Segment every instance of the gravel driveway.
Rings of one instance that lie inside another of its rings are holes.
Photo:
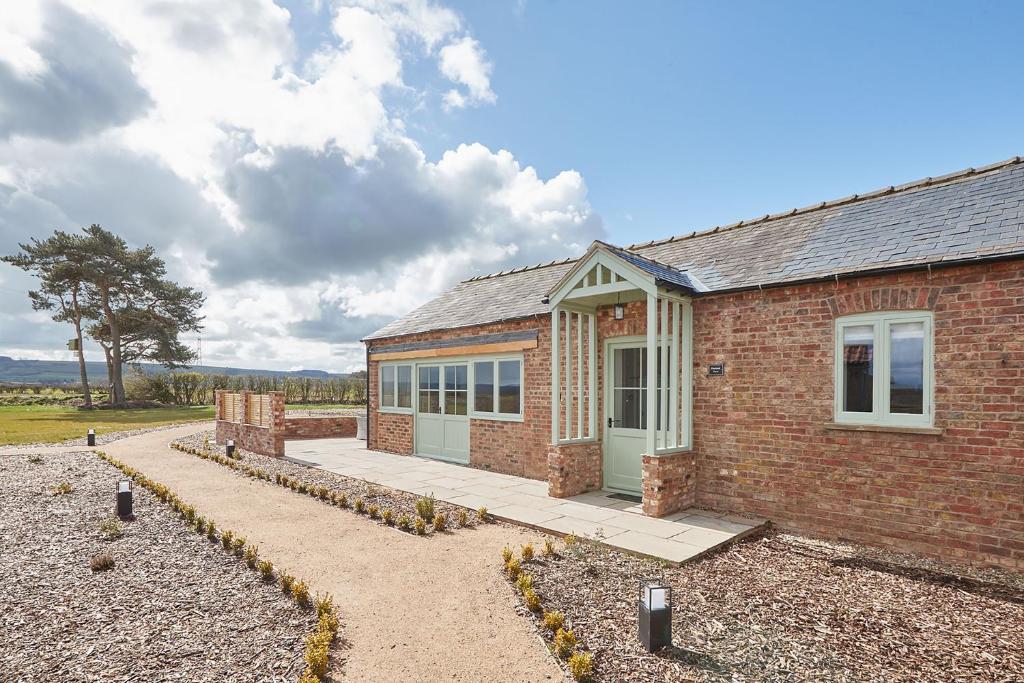
[[[313,591],[333,593],[341,614],[344,641],[335,659],[335,678],[357,681],[564,681],[564,675],[528,621],[517,614],[515,596],[500,574],[500,548],[539,540],[542,535],[503,525],[489,524],[452,533],[441,533],[428,540],[392,529],[279,486],[239,476],[227,468],[169,448],[168,443],[204,428],[193,426],[140,435],[109,444],[106,452],[171,488],[203,514],[259,543],[262,556],[308,580]]]

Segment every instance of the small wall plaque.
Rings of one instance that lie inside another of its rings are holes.
[[[725,364],[723,361],[718,363],[714,363],[709,365],[708,372],[708,376],[719,376],[724,375],[725,371]]]

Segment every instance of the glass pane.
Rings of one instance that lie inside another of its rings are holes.
[[[404,408],[412,408],[412,366],[404,365],[397,367],[397,406]]]
[[[847,412],[861,412],[870,413],[873,409],[874,327],[870,325],[842,327],[843,339],[843,410]]]
[[[614,379],[615,387],[630,388],[643,386],[645,378],[645,369],[644,365],[645,349],[639,348],[623,348],[614,350]]]
[[[890,325],[890,412],[904,414],[923,414],[924,344],[924,322],[910,322],[908,323],[895,323]]]
[[[642,415],[645,391],[640,389],[616,389],[614,391],[614,408],[615,412],[613,426],[617,428],[642,429]]]
[[[444,370],[445,370],[445,389],[451,390],[456,388],[456,366],[446,366]]]
[[[395,370],[394,366],[383,366],[381,372],[381,406],[393,407],[395,396]]]
[[[474,364],[474,410],[478,412],[487,412],[489,413],[494,411],[494,363],[490,361],[485,362],[478,362]]]
[[[440,391],[436,390],[431,390],[428,395],[428,412],[435,414],[441,414],[440,397]]]
[[[459,391],[455,393],[455,412],[452,414],[461,415],[467,415],[468,392],[464,391]]]
[[[505,414],[520,414],[521,374],[521,361],[499,361],[499,412]]]

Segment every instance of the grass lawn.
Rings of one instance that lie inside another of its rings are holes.
[[[14,445],[28,443],[53,443],[84,436],[88,428],[93,427],[98,434],[213,418],[213,406],[112,410],[79,410],[75,408],[54,405],[50,406],[0,406],[0,445]]]

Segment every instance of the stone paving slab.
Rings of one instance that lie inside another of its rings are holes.
[[[498,518],[559,534],[573,534],[595,540],[616,548],[673,562],[683,562],[704,554],[723,544],[754,531],[766,524],[766,520],[746,518],[713,511],[690,509],[659,519],[643,516],[639,503],[610,497],[611,493],[596,491],[561,500],[548,496],[545,482],[414,456],[405,456],[367,450],[364,442],[353,439],[325,439],[312,441],[291,441],[286,444],[289,458],[329,471],[420,495],[432,494],[438,499],[475,510],[484,506]]]

